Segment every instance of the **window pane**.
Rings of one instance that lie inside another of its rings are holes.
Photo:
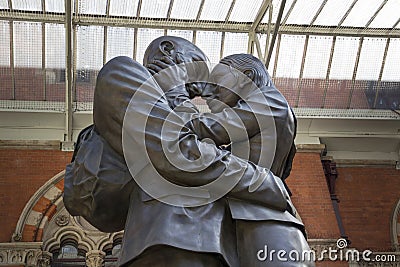
[[[326,76],[328,65],[329,58],[330,56],[331,46],[333,38],[331,37],[310,36],[309,39],[306,56],[303,74],[303,78],[320,78],[324,79]]]
[[[388,49],[384,68],[382,76],[382,81],[400,81],[400,73],[399,69],[400,55],[400,39],[396,38],[397,39],[391,39],[390,42]]]
[[[31,22],[14,22],[14,38],[13,42],[14,52],[15,80],[15,98],[18,100],[44,100],[44,90],[42,64],[42,27],[41,23]]]
[[[110,0],[110,15],[121,16],[136,16],[137,14],[138,0]]]
[[[167,33],[167,35],[173,36],[177,36],[183,38],[192,42],[193,38],[193,31],[183,30],[168,30]]]
[[[393,26],[399,18],[400,2],[400,1],[396,0],[389,0],[375,18],[372,22],[369,27],[376,28],[389,28],[393,27]]]
[[[140,14],[141,17],[158,18],[166,18],[170,2],[170,0],[147,0],[142,2],[142,4]]]
[[[107,45],[107,49],[106,62],[113,58],[117,56],[127,56],[131,58],[133,54],[134,34],[134,28],[112,27],[108,27]]]
[[[346,26],[361,27],[365,26],[366,24],[372,16],[376,11],[382,2],[383,1],[371,0],[364,0],[362,1],[358,1],[352,9],[348,16],[343,23],[342,26]]]
[[[82,102],[91,102],[93,99],[94,90],[97,74],[103,64],[104,27],[99,26],[77,26],[77,66],[75,76],[75,89],[76,87],[75,96],[75,101]],[[90,106],[83,106],[78,108],[80,110],[86,110],[90,109]]]
[[[64,0],[46,0],[45,2],[45,6],[46,12],[65,12],[65,4]]]
[[[8,4],[8,0],[0,0],[0,9],[9,9]]]
[[[382,64],[383,57],[386,41],[386,39],[376,38],[365,38],[362,47],[356,77],[357,80],[378,80],[380,71]]]
[[[45,31],[46,38],[45,53],[46,64],[46,68],[65,68],[65,30],[64,25],[60,24],[45,24],[46,33]]]
[[[261,5],[262,1],[262,0],[252,0],[250,5],[248,0],[237,0],[234,6],[231,14],[229,18],[229,21],[245,22],[253,22]]]
[[[358,49],[359,43],[359,38],[349,37],[337,37],[335,45],[329,79],[346,79],[351,80],[353,75],[354,67]]]
[[[0,88],[0,99],[4,100],[5,99],[13,99],[13,95],[12,80],[10,64],[10,27],[9,22],[5,21],[0,21],[0,51],[2,51],[2,55],[0,57],[0,81],[1,79]]]
[[[289,24],[310,24],[311,20],[315,16],[316,12],[320,7],[323,1],[324,0],[298,0],[289,16],[289,17],[286,23]]]
[[[77,26],[77,68],[80,69],[82,68],[87,69],[100,69],[103,64],[103,48],[104,28],[100,26]]]
[[[217,3],[215,1],[211,0],[205,0],[204,4],[200,18],[200,20],[224,21],[226,17],[232,2],[232,0],[222,0]]]
[[[107,1],[105,0],[79,0],[78,6],[79,10],[78,12],[82,14],[106,14],[106,9]]]
[[[46,79],[46,100],[51,101],[65,101],[65,83],[66,79],[65,72],[65,30],[64,25],[60,24],[45,24],[45,36],[46,40],[45,49],[45,57]]]
[[[208,57],[211,63],[211,64],[215,64],[219,62],[220,58],[220,51],[222,34],[221,32],[203,31],[198,31],[197,33],[196,44]]]
[[[164,35],[164,30],[160,29],[138,29],[138,40],[137,47],[136,60],[142,64],[143,60],[144,53],[149,44],[155,39],[159,37]]]
[[[41,23],[31,22],[14,22],[14,38],[13,42],[14,50],[14,61],[15,67],[41,68],[42,64],[42,40]]]
[[[272,2],[273,10],[272,19],[272,23],[276,23],[277,18],[281,4],[282,0],[273,0]],[[289,0],[285,2],[285,5],[282,17],[282,21],[284,19],[292,4],[294,0]],[[268,10],[262,21],[262,23],[267,23],[268,21]]]
[[[348,10],[352,3],[352,1],[346,0],[336,0],[334,1],[327,1],[327,2],[319,15],[316,20],[314,24],[318,25],[337,26],[340,21],[345,14],[347,10]]]
[[[234,33],[226,32],[225,35],[224,47],[223,54],[224,57],[228,55],[240,53],[247,53],[248,39],[248,34],[244,33]]]
[[[13,9],[21,10],[36,11],[42,11],[41,0],[28,0],[30,1],[22,0],[12,0]]]
[[[201,2],[201,0],[174,0],[170,18],[189,19],[195,19],[197,16]]]
[[[299,77],[302,60],[305,40],[305,36],[289,35],[282,35],[281,40],[276,73],[276,77],[282,77],[297,78]]]

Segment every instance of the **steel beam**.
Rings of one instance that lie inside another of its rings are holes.
[[[274,29],[273,34],[270,45],[268,50],[268,54],[265,62],[266,66],[268,66],[272,55],[272,53],[275,43],[276,38],[278,33],[279,27],[283,13],[285,5],[286,5],[286,0],[282,0],[275,25],[274,24]],[[270,27],[266,28],[269,29],[270,29]],[[297,0],[293,1],[295,2]]]
[[[373,108],[376,108],[376,106],[380,89],[381,89],[381,85],[382,77],[386,61],[388,51],[390,43],[391,38],[388,38],[386,42],[384,53],[382,61],[382,64],[380,70],[379,76],[378,78],[376,92],[373,105]]]
[[[140,28],[174,29],[187,30],[213,31],[236,32],[246,33],[250,32],[253,23],[222,22],[214,21],[167,19],[157,18],[125,17],[98,15],[79,14],[73,17],[73,25],[80,25],[113,26],[121,27]],[[378,29],[378,28],[323,26],[310,25],[281,25],[278,31],[281,34],[306,35],[340,36],[390,38],[400,38],[400,29],[396,28]],[[28,21],[50,23],[56,23],[63,24],[65,21],[65,14],[55,13],[48,12],[44,14],[27,11],[13,11],[0,13],[0,20],[17,21]],[[275,24],[268,25],[268,23],[260,23],[255,33],[267,34],[269,31],[277,29]]]
[[[65,9],[66,13],[65,15],[66,45],[66,85],[65,114],[66,118],[65,123],[65,134],[64,141],[68,143],[72,141],[72,101],[73,76],[73,50],[72,27],[73,29],[72,20],[73,16],[72,9],[72,0],[65,0]]]

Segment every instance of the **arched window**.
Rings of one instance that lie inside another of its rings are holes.
[[[51,266],[54,267],[73,267],[71,266],[78,267],[85,267],[86,263],[84,254],[85,252],[84,251],[80,251],[78,250],[76,242],[72,241],[65,241],[59,250],[53,252],[53,258]]]

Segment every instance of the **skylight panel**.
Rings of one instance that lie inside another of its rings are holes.
[[[305,36],[293,35],[282,35],[280,44],[279,55],[277,65],[276,73],[276,77],[299,78],[302,61],[305,40]]]
[[[303,78],[314,78],[325,79],[327,71],[331,48],[333,37],[319,36],[310,36],[309,38],[303,73]]]
[[[348,16],[344,21],[342,25],[342,26],[359,27],[364,27],[371,18],[378,8],[381,5],[382,1],[374,0],[365,0],[361,1],[358,1],[352,9]]]
[[[136,0],[110,0],[110,8],[109,12],[111,16],[126,16],[133,17],[137,15],[138,2],[140,1]]]
[[[253,0],[250,2],[247,0],[236,0],[236,1],[231,14],[229,18],[229,21],[243,22],[253,22],[260,8],[263,1],[261,0]]]
[[[0,9],[9,9],[8,2],[8,0],[0,0]]]
[[[19,10],[34,11],[42,11],[42,9],[41,0],[28,0],[30,1],[22,0],[12,0],[13,9]]]
[[[0,56],[0,66],[5,66],[9,67],[10,65],[10,27],[9,22],[5,21],[0,21],[0,37],[1,35],[0,42],[0,47],[2,52],[2,56]]]
[[[374,28],[389,28],[393,27],[393,26],[400,17],[399,13],[400,7],[400,1],[398,0],[389,0],[375,18],[369,26],[369,27]]]
[[[281,4],[282,0],[273,0],[272,3],[272,19],[272,23],[276,23],[277,18]],[[294,0],[286,0],[284,10],[282,16],[282,20],[284,19],[292,4]],[[270,11],[267,11],[262,21],[262,23],[268,23],[268,12]]]
[[[42,27],[41,23],[33,22],[14,22],[14,33],[13,37],[14,57],[14,61],[15,67],[20,67],[41,68],[42,64]]]
[[[134,28],[116,27],[108,27],[107,32],[107,47],[106,62],[113,58],[119,56],[126,56],[132,58],[133,53],[134,37]]]
[[[171,18],[182,19],[196,19],[198,13],[200,8],[201,0],[174,0],[171,13]]]
[[[159,18],[166,18],[167,16],[168,11],[170,3],[170,0],[147,0],[142,2],[140,14],[140,17]]]
[[[330,0],[332,1],[327,1],[327,2],[319,15],[316,20],[314,24],[315,25],[337,26],[347,11],[350,7],[352,3],[352,1],[346,0]]]
[[[223,54],[224,57],[228,55],[240,53],[247,53],[248,38],[248,34],[244,33],[234,33],[226,32],[225,35],[224,47]]]
[[[167,33],[167,35],[176,36],[183,38],[191,42],[192,42],[193,38],[193,31],[183,30],[168,30]]]
[[[157,38],[164,35],[164,30],[160,29],[154,29],[140,28],[139,30],[138,28],[137,45],[137,49],[136,60],[140,63],[142,63],[145,50],[152,41]]]
[[[399,65],[400,59],[400,39],[396,38],[395,39],[391,39],[390,42],[388,49],[384,67],[382,75],[382,81],[400,81],[400,73],[398,65]]]
[[[45,6],[46,12],[59,12],[57,13],[65,12],[65,4],[64,0],[45,0]]]
[[[220,50],[221,46],[222,32],[206,31],[198,31],[197,34],[196,40],[196,44],[208,57],[211,63],[211,64],[215,64],[219,62],[220,58]]]
[[[97,70],[101,68],[103,64],[103,48],[104,42],[103,43],[104,34],[104,28],[100,26],[79,26],[77,29],[77,69],[93,70]]]
[[[232,2],[232,0],[223,0],[216,2],[212,0],[205,0],[203,8],[201,13],[200,20],[220,21],[224,21],[227,15]]]
[[[349,37],[337,37],[334,49],[329,79],[347,80],[351,80],[353,75],[354,68],[359,44],[359,38]]]
[[[293,24],[306,25],[310,24],[311,21],[322,4],[324,0],[297,0],[297,1],[292,11],[289,16],[288,21],[287,19],[286,24]]]
[[[374,80],[374,81],[378,80],[383,58],[386,43],[386,39],[382,38],[365,38],[363,42],[363,46],[362,47],[356,76],[356,80]]]
[[[65,69],[65,29],[63,24],[55,24],[45,23],[45,36],[46,40],[45,51],[45,68],[50,68]]]
[[[106,9],[107,1],[105,0],[80,0],[78,4],[79,10],[78,12],[82,14],[94,14],[105,15],[106,13]]]

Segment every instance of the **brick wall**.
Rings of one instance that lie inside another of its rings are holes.
[[[400,196],[400,171],[390,168],[338,168],[337,193],[340,200],[340,209],[346,232],[352,242],[351,246],[360,250],[368,248],[374,251],[387,251],[391,248],[389,223],[393,208]],[[49,179],[64,169],[66,164],[70,161],[71,153],[52,150],[20,150],[0,149],[0,230],[0,242],[9,242],[19,217],[25,205],[31,196]],[[293,170],[287,181],[293,193],[292,199],[300,214],[306,226],[309,238],[334,239],[339,238],[339,232],[325,179],[319,153],[297,153],[294,161]],[[346,263],[332,262],[322,262],[316,266],[346,266]]]
[[[390,230],[390,220],[395,206],[400,197],[400,171],[393,168],[371,168],[354,167],[350,168],[338,168],[338,177],[336,185],[337,194],[340,200],[340,210],[346,232],[352,242],[351,246],[360,249],[370,249],[374,251],[387,251],[391,249]]]
[[[293,194],[292,199],[306,227],[309,238],[316,239],[326,239],[330,238],[335,239],[340,237],[338,228],[334,213],[320,158],[319,153],[297,153],[295,157],[291,174],[287,179],[287,182]]]
[[[378,86],[376,82],[370,81],[355,81],[354,83],[350,80],[329,80],[329,84],[323,79],[307,79],[283,78],[279,77],[274,79],[274,83],[287,99],[289,103],[292,107],[304,107],[317,108],[321,107],[332,108],[369,108],[373,107],[376,93]],[[45,74],[41,68],[15,68],[15,91],[13,88],[11,69],[8,67],[0,67],[0,99],[5,100],[11,100],[64,101],[65,97],[65,74],[63,69],[46,69]],[[93,101],[94,89],[98,70],[79,70],[75,73],[77,80],[75,86],[74,97],[74,101]],[[376,108],[397,109],[399,104],[397,100],[399,96],[398,90],[399,86],[399,82],[384,82],[380,85]]]
[[[10,241],[20,215],[25,205],[33,194],[48,180],[65,168],[66,164],[70,161],[72,154],[70,153],[52,150],[16,150],[0,149],[0,230],[0,243]]]

